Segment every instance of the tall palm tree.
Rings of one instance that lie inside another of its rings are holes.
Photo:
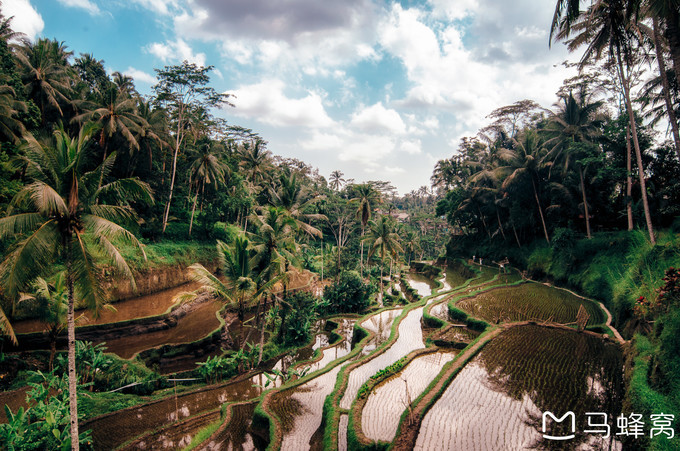
[[[321,221],[327,219],[325,215],[317,213],[308,213],[311,206],[323,198],[320,196],[311,196],[309,191],[298,179],[296,173],[284,168],[279,175],[279,185],[277,190],[270,189],[270,201],[273,206],[283,209],[294,220],[296,229],[310,236],[321,237],[323,233],[318,229],[310,224],[311,221]]]
[[[163,155],[163,148],[170,148],[168,132],[167,116],[165,110],[159,107],[154,107],[153,102],[149,100],[138,98],[138,114],[141,119],[140,124],[141,125],[137,139],[139,146],[147,150],[149,172],[153,167],[153,148],[156,144]],[[165,160],[163,157],[163,165],[161,177],[165,175]]]
[[[624,99],[629,118],[632,138],[637,161],[641,191],[646,223],[651,243],[656,243],[647,196],[643,165],[634,112],[632,105],[630,90],[631,84],[629,72],[636,58],[636,49],[640,46],[639,37],[643,34],[634,22],[630,20],[630,13],[627,0],[596,0],[588,9],[571,27],[562,27],[556,38],[567,41],[568,50],[573,51],[583,46],[587,46],[581,60],[581,66],[594,59],[599,61],[606,52],[606,57],[616,65],[623,92]],[[575,37],[568,41],[572,31],[576,33]]]
[[[373,210],[381,200],[380,194],[371,183],[365,183],[363,184],[355,185],[353,187],[355,195],[349,202],[357,204],[356,213],[356,217],[361,221],[361,242],[360,246],[361,250],[360,265],[361,273],[363,273],[363,258],[364,242],[365,228],[372,215]]]
[[[248,180],[256,187],[267,180],[268,174],[272,168],[272,159],[271,152],[266,149],[266,142],[260,139],[249,142],[246,142],[237,148],[237,153],[239,160],[239,165],[244,171]]]
[[[104,295],[101,282],[101,270],[95,260],[95,255],[105,255],[118,271],[134,283],[132,272],[114,243],[122,240],[135,246],[143,252],[142,246],[134,235],[120,224],[132,224],[137,217],[127,202],[137,200],[152,202],[152,197],[147,185],[135,179],[121,179],[97,188],[97,180],[100,169],[88,170],[89,143],[97,130],[96,126],[89,124],[81,128],[77,138],[70,138],[62,128],[55,131],[53,145],[48,146],[35,143],[26,149],[23,161],[26,166],[26,175],[30,181],[14,198],[13,205],[27,212],[12,214],[0,220],[0,239],[19,238],[0,266],[0,280],[8,297],[15,301],[20,291],[25,291],[31,280],[52,270],[54,263],[59,262],[65,266],[68,297],[67,327],[68,333],[68,366],[72,449],[79,449],[75,353],[75,322],[74,309],[77,297],[81,304],[96,312],[103,303]],[[96,200],[103,195],[114,204],[101,204]],[[103,165],[108,168],[112,166],[115,153]]]
[[[79,102],[79,106],[87,111],[74,117],[72,121],[77,123],[96,122],[100,124],[99,143],[103,150],[103,157],[101,161],[105,161],[108,155],[108,146],[115,135],[121,136],[128,144],[130,151],[139,150],[139,145],[137,138],[145,125],[145,121],[139,114],[136,100],[129,96],[126,91],[120,89],[112,83],[98,96],[95,102],[85,101]],[[100,186],[103,182],[103,173],[100,177]]]
[[[10,141],[18,144],[22,137],[27,133],[24,124],[17,117],[19,113],[28,111],[25,102],[18,100],[14,89],[8,85],[1,82],[6,81],[4,76],[0,78],[0,136]]]
[[[343,184],[347,181],[343,178],[344,174],[341,170],[336,170],[331,173],[330,178],[330,182],[329,184],[331,189],[338,191]]]
[[[562,98],[562,102],[556,104],[557,110],[552,112],[548,123],[543,132],[549,139],[545,142],[546,146],[551,148],[549,158],[553,160],[561,160],[565,171],[571,166],[576,168],[579,178],[582,197],[587,236],[590,240],[591,232],[588,204],[586,194],[584,173],[586,169],[588,158],[583,151],[591,147],[581,145],[588,143],[592,143],[594,138],[601,134],[600,128],[604,119],[598,112],[604,102],[598,101],[590,101],[588,92],[582,87],[575,97],[571,92]]]
[[[219,144],[207,140],[199,143],[196,153],[190,167],[191,178],[196,186],[196,192],[193,203],[189,229],[189,236],[191,236],[192,229],[195,211],[199,194],[199,186],[200,188],[200,194],[204,196],[205,184],[212,184],[216,187],[225,182],[225,176],[228,170],[228,166],[220,161],[220,157],[223,150]]]
[[[69,96],[71,89],[70,82],[73,72],[66,59],[73,53],[66,50],[65,46],[55,40],[39,39],[34,43],[27,42],[23,45],[16,47],[16,56],[19,70],[28,98],[34,101],[40,110],[43,124],[46,124],[46,114],[53,111],[60,117],[64,116],[63,106],[70,103]]]
[[[385,257],[389,255],[396,260],[398,254],[404,251],[399,243],[399,236],[395,231],[395,224],[393,219],[387,215],[381,215],[376,222],[371,220],[368,234],[365,239],[370,243],[370,247],[367,257],[368,261],[378,251],[381,261],[380,292],[383,296],[383,261]]]
[[[545,167],[545,163],[544,159],[546,151],[536,131],[530,129],[526,129],[520,133],[517,139],[513,139],[515,149],[504,152],[503,158],[506,162],[509,174],[503,181],[502,188],[506,189],[516,183],[523,183],[527,179],[531,182],[531,186],[537,206],[546,242],[550,243],[550,240],[545,220],[543,207],[540,200],[541,178],[541,172]]]

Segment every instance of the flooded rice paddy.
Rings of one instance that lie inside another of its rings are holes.
[[[487,344],[479,354],[460,372],[424,418],[416,444],[416,449],[525,449],[535,446],[543,446],[540,430],[542,412],[549,411],[559,414],[569,411],[576,413],[578,431],[587,429],[585,412],[607,412],[610,418],[616,418],[621,409],[622,377],[622,353],[618,346],[593,335],[570,330],[528,325],[509,329]],[[589,438],[579,433],[568,445],[575,449]],[[550,433],[556,436],[568,434],[556,427]]]
[[[412,272],[406,274],[405,279],[408,284],[422,297],[428,296],[432,294],[432,290],[437,287],[437,283],[431,279],[421,274],[417,273],[410,273]]]
[[[547,321],[565,324],[575,322],[579,308],[582,304],[590,316],[588,325],[603,323],[606,319],[605,314],[596,303],[577,296],[568,291],[554,288],[538,283],[526,283],[515,286],[498,288],[480,293],[476,296],[458,301],[456,306],[475,316],[492,323],[524,320]]]
[[[371,392],[362,412],[361,426],[364,434],[371,440],[391,442],[397,431],[400,417],[405,408],[422,393],[429,384],[439,373],[444,365],[455,357],[455,353],[442,351],[419,356],[414,359],[400,372],[382,383]]]

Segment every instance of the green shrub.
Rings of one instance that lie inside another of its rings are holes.
[[[452,320],[461,321],[466,321],[468,318],[468,314],[465,312],[455,307],[450,307],[449,305],[449,316]]]
[[[370,295],[375,291],[375,287],[368,284],[364,283],[359,275],[356,271],[345,271],[340,274],[337,280],[324,289],[324,299],[328,302],[327,311],[328,314],[342,313],[359,313],[366,309],[370,304]]]

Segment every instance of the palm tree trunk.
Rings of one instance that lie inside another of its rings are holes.
[[[631,143],[630,128],[630,124],[627,124],[626,129],[626,145],[627,153],[626,157],[627,163],[626,190],[626,205],[628,224],[628,231],[632,231],[634,227],[633,213],[632,208],[632,161],[631,156],[632,152]]]
[[[678,86],[680,86],[680,11],[674,8],[670,8],[670,12],[665,21],[667,25],[666,34],[669,44],[673,61],[673,65]]]
[[[497,217],[497,219],[503,240],[506,240],[506,238],[500,217],[498,209],[496,209]]]
[[[74,303],[74,283],[70,259],[67,263],[68,300],[67,323],[68,351],[68,378],[70,423],[71,449],[76,451],[79,450],[78,411],[77,406],[77,380],[75,350],[75,326]],[[70,244],[69,244],[67,253],[71,254]]]
[[[162,233],[166,230],[171,202],[173,195],[176,173],[177,159],[179,150],[182,140],[181,128],[182,118],[182,110],[184,106],[180,105],[180,114],[178,120],[176,135],[176,145],[174,151],[173,158],[172,171],[171,182],[169,192],[169,196],[165,211],[163,220]]]
[[[647,196],[645,179],[644,178],[644,169],[642,164],[641,151],[638,139],[634,113],[632,107],[627,77],[625,75],[621,56],[619,50],[618,57],[618,66],[622,83],[629,120],[637,162],[640,184],[641,193],[645,215],[646,224],[650,238],[650,242],[654,245],[656,243]]]
[[[519,248],[521,248],[522,247],[514,224],[514,219],[513,221],[512,216],[510,216],[510,220],[514,235],[515,238]]]
[[[591,240],[591,231],[589,217],[589,212],[585,189],[583,169],[579,164],[580,187],[582,192],[582,197],[584,208],[584,213],[586,226],[587,238]]]
[[[537,188],[532,176],[532,182],[535,198],[538,208],[541,221],[546,241],[547,241],[548,245],[550,242],[545,221],[537,191]]]
[[[191,236],[193,223],[198,197],[198,190],[197,190],[193,203],[189,229],[188,233],[189,237]]]
[[[363,240],[364,236],[365,226],[362,222],[362,229],[360,247],[361,251],[360,260],[360,276],[363,277],[363,256],[364,244]]]
[[[677,120],[670,95],[669,83],[666,71],[661,43],[661,39],[659,31],[658,19],[656,15],[652,15],[654,44],[663,88],[663,92],[669,121],[671,125],[672,133],[675,145],[675,149],[679,160],[680,160],[680,134],[678,130],[678,125]]]

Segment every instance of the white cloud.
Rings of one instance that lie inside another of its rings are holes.
[[[155,84],[157,81],[156,77],[152,75],[142,71],[134,68],[130,66],[122,74],[132,77],[136,82],[141,82],[151,84]]]
[[[365,132],[388,132],[398,134],[402,134],[406,132],[406,127],[398,112],[392,109],[388,109],[383,106],[381,101],[369,107],[365,107],[352,115],[351,121],[351,125]]]
[[[164,43],[152,43],[144,48],[145,51],[152,54],[165,63],[170,62],[181,62],[185,60],[191,63],[194,63],[200,66],[205,66],[206,61],[206,57],[205,53],[194,53],[193,49],[181,38],[174,42],[168,41]]]
[[[285,85],[283,81],[276,79],[269,79],[256,84],[241,87],[234,91],[229,92],[234,95],[233,102],[236,107],[233,111],[234,115],[255,119],[263,123],[278,126],[298,126],[314,128],[332,126],[333,122],[324,109],[322,96],[317,93],[308,91],[304,97],[298,98],[290,98],[284,93]]]
[[[12,17],[11,26],[15,32],[24,33],[29,39],[33,40],[41,33],[44,28],[44,22],[40,14],[33,7],[29,0],[14,0],[9,2],[5,1],[2,5],[2,11],[5,17]]]
[[[76,8],[80,8],[86,10],[89,14],[94,15],[100,14],[100,10],[98,6],[89,0],[57,0],[63,5],[69,7]]]
[[[177,0],[127,0],[133,3],[137,4],[145,8],[163,15],[168,15],[171,11],[171,9],[177,7]]]
[[[422,153],[422,145],[420,140],[409,140],[403,141],[400,145],[399,150],[413,155]]]
[[[471,15],[478,9],[479,5],[477,0],[428,0],[434,16],[440,18],[446,18],[452,20],[462,19]]]

